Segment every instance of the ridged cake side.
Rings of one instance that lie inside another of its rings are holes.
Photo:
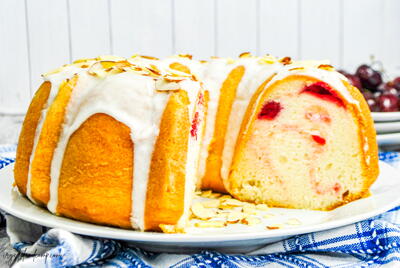
[[[25,195],[27,194],[27,187],[29,170],[31,155],[34,148],[34,142],[42,111],[46,104],[50,93],[51,87],[51,83],[47,81],[42,84],[36,93],[32,100],[27,112],[26,117],[22,126],[20,135],[16,154],[15,173],[15,182],[20,192]]]
[[[102,58],[81,60],[44,75],[47,81],[41,88],[34,99],[24,124],[26,130],[21,133],[21,145],[15,171],[17,184],[22,194],[26,195],[39,205],[48,207],[51,212],[84,221],[96,223],[143,230],[161,230],[160,225],[183,226],[186,221],[191,198],[197,181],[196,173],[198,158],[190,156],[200,149],[206,112],[205,93],[200,84],[185,65],[177,66],[181,59],[170,59],[164,62],[154,59],[136,57],[129,60],[108,56]],[[174,189],[174,204],[181,209],[177,210],[164,203],[163,213],[173,215],[173,221],[149,209],[145,213],[146,200],[160,200],[166,194],[152,189],[158,187],[169,187],[172,183],[177,183]],[[166,169],[154,168],[150,170],[150,166],[159,166],[167,160],[171,163],[180,163],[180,168],[173,165]],[[168,140],[173,143],[156,142],[157,138]],[[159,177],[165,178],[165,185],[160,185]],[[28,176],[24,175],[29,168]],[[175,127],[171,133],[171,125]]]

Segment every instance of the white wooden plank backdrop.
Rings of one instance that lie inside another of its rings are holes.
[[[2,60],[0,67],[0,113],[15,113],[24,112],[32,95],[40,84],[40,74],[75,59],[82,57],[90,57],[102,54],[115,54],[123,56],[130,56],[136,53],[161,57],[178,53],[190,53],[201,59],[212,55],[223,56],[234,56],[247,50],[259,55],[269,53],[279,56],[288,56],[305,59],[329,59],[337,66],[351,70],[361,63],[369,61],[371,55],[382,61],[388,70],[400,67],[400,0],[333,0],[329,1],[311,0],[111,0],[0,0],[0,56]]]

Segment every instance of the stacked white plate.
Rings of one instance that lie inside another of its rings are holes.
[[[374,120],[377,134],[377,140],[379,145],[381,146],[396,145],[400,145],[400,112],[372,112],[372,116]]]

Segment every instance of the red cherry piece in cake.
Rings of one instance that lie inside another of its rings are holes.
[[[282,107],[280,103],[275,101],[267,101],[263,106],[259,114],[258,115],[258,119],[260,119],[273,120],[279,113],[282,109]]]
[[[341,107],[345,107],[344,103],[343,101],[333,89],[327,83],[323,82],[317,82],[305,87],[300,93],[307,93],[324,100],[332,102]]]
[[[311,135],[312,139],[317,143],[321,145],[325,145],[326,144],[326,140],[322,137],[318,135]]]
[[[204,103],[204,97],[203,93],[199,93],[198,99],[198,103],[199,105],[203,105]]]
[[[199,113],[197,112],[195,112],[194,118],[193,118],[190,132],[191,136],[195,138],[196,139],[197,139],[198,125],[200,121],[199,117]]]
[[[339,183],[335,183],[333,187],[333,190],[337,193],[339,193],[341,189],[341,185]]]

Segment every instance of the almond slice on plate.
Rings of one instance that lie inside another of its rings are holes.
[[[212,218],[215,214],[212,210],[204,208],[204,206],[200,203],[194,203],[191,208],[191,210],[193,214],[195,217],[196,218],[203,220],[207,220]]]
[[[257,214],[257,210],[255,205],[253,204],[248,203],[244,204],[244,205],[242,209],[245,214],[251,215],[255,215]]]
[[[257,210],[265,211],[269,210],[269,207],[265,204],[257,204],[256,207]]]
[[[280,224],[272,224],[265,227],[269,230],[271,230],[280,229],[284,226]]]
[[[218,228],[225,227],[226,225],[226,223],[222,221],[201,221],[203,222],[199,222],[195,223],[195,227],[204,228]]]
[[[259,218],[252,216],[248,216],[244,218],[241,221],[241,223],[251,226],[253,226],[261,223],[261,220]]]
[[[220,201],[217,199],[213,199],[211,200],[210,200],[202,202],[200,203],[206,208],[218,208],[220,204]]]
[[[241,212],[237,211],[233,211],[227,214],[227,216],[226,221],[231,224],[233,223],[237,223],[242,220],[245,216],[245,214]]]
[[[293,218],[289,219],[285,222],[285,224],[290,225],[300,225],[302,224],[300,220]]]

